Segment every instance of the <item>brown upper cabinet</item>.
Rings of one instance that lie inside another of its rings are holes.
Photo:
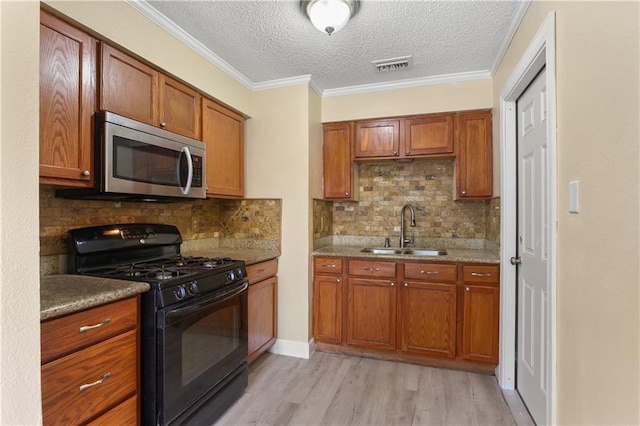
[[[93,117],[96,109],[95,88],[96,41],[90,36],[45,11],[41,11],[40,30],[40,116],[39,127],[40,149],[40,183],[82,187],[93,187]]]
[[[200,139],[200,96],[198,92],[124,53],[108,45],[103,43],[101,55],[101,67],[100,109],[106,110],[195,139]]]
[[[453,114],[448,113],[393,119],[368,120],[356,122],[355,153],[355,160],[370,159],[399,158],[407,158],[431,156],[453,156],[454,152],[454,121]]]
[[[207,195],[225,197],[242,197],[244,193],[244,118],[240,115],[209,99],[202,97],[202,140],[206,145],[206,177]]]
[[[357,179],[357,165],[354,164],[352,152],[353,130],[353,123],[348,122],[346,123],[334,123],[323,125],[323,163],[324,195],[324,199],[352,200],[356,200],[357,196],[356,185],[354,183]]]
[[[456,132],[457,146],[456,183],[455,196],[459,199],[486,199],[492,196],[493,187],[492,140],[492,122],[491,111],[483,111],[479,112],[468,112],[456,114]]]

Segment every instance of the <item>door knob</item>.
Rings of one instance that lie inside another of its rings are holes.
[[[513,265],[518,265],[522,263],[522,261],[520,257],[511,257],[510,259],[510,263]]]

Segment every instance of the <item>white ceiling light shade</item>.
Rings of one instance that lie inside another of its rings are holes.
[[[359,8],[359,0],[301,0],[301,7],[306,16],[310,19],[312,23],[317,29],[330,35],[342,29],[347,23],[349,19],[355,15]]]

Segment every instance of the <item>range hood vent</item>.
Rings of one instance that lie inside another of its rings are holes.
[[[393,71],[398,71],[402,70],[409,69],[411,65],[411,55],[406,56],[387,59],[372,61],[372,63],[378,73]]]

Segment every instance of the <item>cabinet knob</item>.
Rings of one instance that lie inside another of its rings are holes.
[[[404,285],[406,287],[410,286],[409,285],[409,284],[405,282]]]
[[[342,281],[339,279],[340,278],[336,279],[336,283],[340,283]]]
[[[393,283],[392,281],[390,284],[391,287],[394,287],[395,285],[394,281]]]
[[[411,154],[410,153],[410,151],[408,150],[404,153],[407,155]]]
[[[467,287],[464,289],[468,292],[470,292],[470,289],[471,288]]]
[[[393,151],[393,154],[394,156],[399,154],[398,153],[397,151]]]
[[[90,172],[89,170],[85,170],[81,172],[82,176],[88,177],[90,176]]]
[[[349,197],[347,196],[349,196],[349,192],[345,192],[345,196]]]
[[[462,195],[466,195],[467,193],[466,189],[465,191],[464,189],[462,192]]]
[[[164,129],[166,126],[166,122],[161,122],[160,125],[160,127]]]

